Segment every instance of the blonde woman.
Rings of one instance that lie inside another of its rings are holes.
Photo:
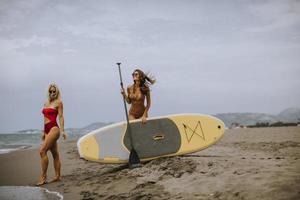
[[[142,119],[142,123],[146,123],[148,115],[148,112],[150,108],[151,102],[150,88],[149,85],[153,85],[155,83],[155,79],[151,78],[145,74],[142,70],[138,69],[135,69],[132,74],[133,80],[133,84],[128,87],[127,90],[128,95],[126,95],[124,88],[121,89],[121,93],[124,97],[127,103],[131,104],[128,117],[129,117],[129,120],[139,119],[141,118]],[[146,99],[146,107],[144,104]]]
[[[47,95],[48,99],[44,105],[42,112],[44,116],[44,132],[42,137],[43,141],[41,148],[40,147],[41,165],[42,173],[39,182],[35,185],[40,186],[47,183],[47,177],[48,159],[47,152],[50,150],[52,154],[54,162],[55,176],[51,181],[52,182],[59,181],[61,178],[60,170],[61,168],[61,164],[58,150],[58,146],[57,141],[62,133],[63,138],[66,139],[66,134],[64,131],[64,126],[63,105],[59,89],[56,84],[50,84],[48,88]],[[59,118],[59,127],[56,121],[57,115]]]

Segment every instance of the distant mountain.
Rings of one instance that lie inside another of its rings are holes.
[[[257,123],[258,122],[264,122],[273,123],[278,121],[278,119],[276,116],[267,114],[255,113],[225,113],[223,114],[219,114],[215,115],[215,116],[223,121],[227,127],[230,127],[234,124],[243,125],[247,126],[248,125],[253,125]]]
[[[96,122],[91,124],[90,123],[87,127],[86,125],[84,128],[81,129],[88,130],[95,130],[102,127],[107,125],[112,124],[112,122],[110,123]]]
[[[277,115],[274,115],[262,113],[225,113],[213,115],[215,116],[223,121],[227,127],[230,127],[238,125],[248,126],[249,125],[254,125],[257,123],[268,123],[270,124],[278,122],[284,122],[288,123],[288,122],[292,123],[293,122],[295,123],[300,122],[300,108],[294,108],[289,108],[284,110]],[[110,124],[112,124],[112,122],[108,123],[99,122],[95,122],[95,123],[90,124],[82,128],[69,128],[65,130],[69,134],[78,134],[82,135],[92,131]],[[33,129],[30,129],[26,130],[18,131],[17,133],[29,134],[36,133],[41,133],[41,130]]]
[[[279,117],[281,121],[286,122],[299,122],[300,120],[300,108],[290,108],[286,109],[279,113],[278,116]]]
[[[262,113],[224,113],[215,115],[216,117],[221,119],[225,124],[228,127],[239,125],[243,125],[246,126],[250,125],[254,125],[257,123],[266,123],[285,122],[300,122],[300,108],[288,108],[281,112],[277,115],[274,115]]]
[[[89,125],[82,128],[77,129],[71,128],[73,129],[69,129],[65,130],[69,133],[76,134],[85,134],[94,130],[98,129],[107,125],[112,124],[110,123],[96,122],[94,123],[93,123]]]

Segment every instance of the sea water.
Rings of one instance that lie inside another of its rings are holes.
[[[1,186],[0,189],[0,199],[3,200],[62,200],[63,196],[59,193],[50,191],[44,188],[37,187],[23,186]]]
[[[57,192],[53,192],[43,188],[38,187],[20,186],[0,186],[0,200],[59,200],[63,199],[63,196]],[[22,149],[39,147],[42,143],[41,136],[41,132],[36,131],[33,133],[14,133],[0,134],[0,154],[3,154]],[[68,134],[68,140],[75,140],[80,138],[83,134]],[[61,142],[62,138],[58,141]]]
[[[43,142],[41,138],[42,132],[40,131],[34,131],[36,132],[26,133],[0,133],[0,154],[9,153],[9,152],[21,149],[25,149],[30,148],[39,147],[42,143]],[[83,134],[68,134],[68,140],[75,140],[80,138]],[[59,139],[62,140],[62,138]]]
[[[25,149],[31,147],[39,146],[41,143],[41,133],[8,133],[6,134],[0,134],[0,154],[7,153],[16,150],[21,149]]]

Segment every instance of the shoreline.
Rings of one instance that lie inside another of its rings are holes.
[[[39,187],[23,186],[0,186],[0,199],[7,200],[13,199],[18,200],[18,199],[23,200],[33,200],[31,199],[39,200],[43,200],[47,199],[54,200],[63,200],[63,196],[59,193],[54,191],[55,192],[47,190],[49,189]]]
[[[60,193],[67,199],[133,199],[137,198],[172,199],[300,199],[300,127],[283,127],[281,128],[267,128],[233,129],[226,130],[223,138],[216,144],[202,151],[192,154],[180,156],[155,159],[144,163],[142,168],[128,170],[125,165],[117,164],[104,164],[84,160],[79,158],[76,145],[76,140],[62,141],[58,144],[62,163],[62,181],[44,185],[43,188]],[[0,186],[33,186],[38,180],[40,173],[40,160],[38,148],[14,151],[6,154],[0,154]],[[48,181],[54,176],[54,172],[51,154],[49,153]]]
[[[7,145],[7,148],[1,148],[0,151],[0,155],[3,154],[11,153],[12,152],[17,151],[21,151],[27,149],[34,149],[38,148],[38,145]]]

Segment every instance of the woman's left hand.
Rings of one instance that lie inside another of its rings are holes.
[[[142,116],[142,122],[144,125],[147,121],[147,120],[146,116]]]

